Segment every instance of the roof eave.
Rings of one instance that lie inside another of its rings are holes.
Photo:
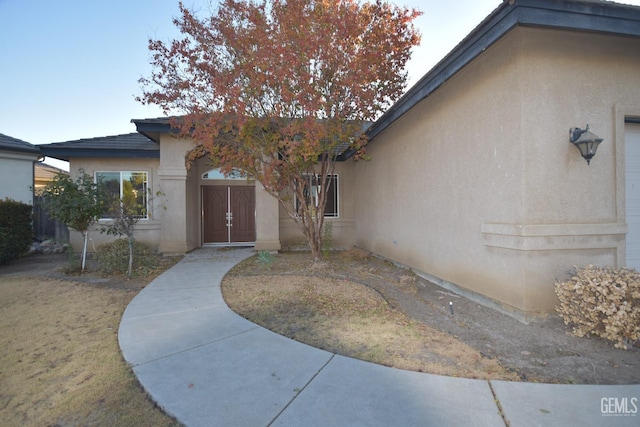
[[[441,61],[413,86],[367,130],[368,138],[373,139],[417,104],[436,90],[444,83],[500,39],[517,26],[539,27],[591,32],[634,37],[640,37],[640,8],[621,4],[588,1],[560,2],[545,0],[506,0],[499,6]]]
[[[179,133],[179,130],[172,127],[169,122],[169,118],[164,119],[132,119],[131,121],[136,127],[136,131],[157,143],[160,143],[160,134],[173,133]]]
[[[70,161],[71,158],[159,158],[160,156],[159,150],[153,151],[155,150],[117,149],[76,149],[43,147],[41,151],[45,156],[65,161]]]
[[[28,142],[0,133],[0,151],[10,152],[17,153],[25,154],[42,155],[38,147]]]
[[[1,146],[0,151],[2,151],[23,154],[28,155],[41,156],[42,154],[41,150],[37,148],[33,148],[33,149],[27,147],[23,148],[19,147],[15,147]]]

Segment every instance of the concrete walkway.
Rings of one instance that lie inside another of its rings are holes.
[[[204,248],[187,255],[182,261],[157,278],[135,297],[125,311],[119,328],[119,342],[125,359],[132,367],[140,383],[161,408],[188,426],[505,426],[505,418],[511,426],[640,426],[640,386],[555,385],[463,379],[399,370],[340,356],[302,344],[271,332],[248,321],[231,311],[221,296],[220,281],[230,268],[254,253],[249,249],[219,250]]]

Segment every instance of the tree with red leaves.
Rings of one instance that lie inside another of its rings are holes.
[[[157,40],[149,40],[153,71],[148,79],[141,79],[143,94],[139,99],[142,103],[159,105],[167,115],[174,116],[172,126],[195,140],[196,146],[188,156],[187,163],[206,155],[226,174],[237,168],[261,183],[268,192],[278,200],[308,240],[314,261],[320,259],[322,234],[327,193],[337,158],[350,149],[356,160],[365,156],[365,124],[378,118],[404,91],[407,82],[406,63],[410,57],[412,47],[419,43],[420,35],[412,22],[422,12],[395,6],[384,1],[366,2],[355,0],[224,0],[210,17],[200,18],[180,2],[181,16],[173,21],[185,37],[166,44]]]

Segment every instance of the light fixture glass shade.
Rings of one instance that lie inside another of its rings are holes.
[[[570,131],[570,140],[579,150],[582,156],[587,162],[589,165],[591,159],[596,153],[597,147],[603,140],[589,130],[589,126],[587,125],[585,130],[577,128],[572,128]]]

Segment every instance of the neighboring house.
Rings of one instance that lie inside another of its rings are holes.
[[[34,191],[36,195],[41,194],[43,190],[53,179],[57,174],[62,173],[68,173],[62,169],[58,168],[54,166],[39,162],[34,165]]]
[[[33,217],[34,239],[40,241],[54,239],[59,242],[69,242],[69,232],[67,226],[50,215],[47,208],[47,200],[42,194],[45,187],[53,181],[54,177],[58,174],[69,174],[65,170],[43,163],[35,163],[34,188],[34,204]]]
[[[333,225],[333,241],[337,247],[358,246],[410,267],[443,286],[468,293],[521,317],[553,310],[556,300],[553,290],[555,279],[566,277],[573,265],[597,264],[640,268],[640,8],[601,1],[506,0],[368,130],[371,140],[368,149],[371,162],[341,162],[337,169],[335,200],[328,219]],[[40,146],[45,155],[70,160],[72,172],[82,166],[87,172],[143,172],[151,189],[164,191],[165,197],[154,201],[151,218],[141,223],[139,235],[166,253],[183,253],[208,243],[253,243],[257,249],[275,250],[300,246],[304,240],[274,200],[258,185],[243,179],[223,179],[202,159],[188,169],[184,160],[194,142],[173,137],[167,119],[134,120],[139,134]],[[569,128],[586,128],[604,139],[589,166],[569,140]],[[232,217],[233,228],[227,228],[227,216]],[[241,223],[242,233],[233,231]]]
[[[25,141],[2,134],[0,134],[0,200],[7,198],[22,202],[31,205],[33,204],[34,165],[43,155],[37,147]]]

